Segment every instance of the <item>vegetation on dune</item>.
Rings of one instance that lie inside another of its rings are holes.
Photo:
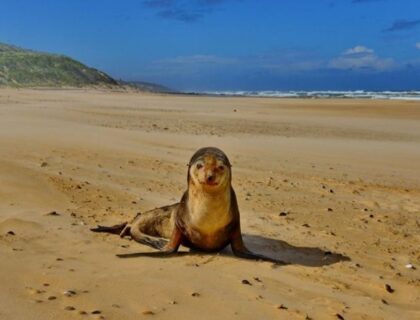
[[[118,85],[118,82],[106,74],[98,70],[89,67],[71,58],[61,55],[42,53],[23,49],[10,45],[0,43],[0,85],[20,87],[60,87],[64,86],[79,87],[91,85],[108,85],[106,86]]]

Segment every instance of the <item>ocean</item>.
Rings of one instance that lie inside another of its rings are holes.
[[[416,100],[420,101],[420,91],[371,91],[358,90],[354,91],[208,91],[186,92],[184,93],[195,94],[201,94],[219,96],[233,96],[256,97],[292,98],[338,98],[361,99],[374,99],[397,100]]]

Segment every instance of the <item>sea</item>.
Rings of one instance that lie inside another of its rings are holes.
[[[416,100],[420,101],[420,91],[371,91],[357,90],[355,91],[208,91],[186,92],[184,93],[217,96],[232,96],[255,97],[285,98],[305,98],[314,99],[321,98],[325,99],[332,98],[354,99],[397,100]]]

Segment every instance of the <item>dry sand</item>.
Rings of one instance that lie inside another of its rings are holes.
[[[420,169],[420,102],[351,100],[299,100],[173,96],[81,90],[22,90],[0,89],[0,319],[295,319],[420,319],[420,259],[419,255]],[[210,145],[220,147],[230,156],[234,172],[233,181],[238,197],[246,243],[254,251],[291,262],[286,266],[275,266],[270,263],[240,260],[232,256],[229,249],[218,255],[203,254],[163,259],[144,258],[118,259],[115,254],[152,250],[137,243],[111,235],[93,234],[88,229],[98,223],[110,224],[130,219],[137,212],[177,202],[186,186],[186,163],[197,148]],[[410,262],[415,268],[406,268]]]

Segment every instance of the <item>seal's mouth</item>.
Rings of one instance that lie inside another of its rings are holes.
[[[203,181],[205,182],[201,182],[201,184],[207,186],[211,186],[211,187],[219,185],[219,183],[214,181]]]

